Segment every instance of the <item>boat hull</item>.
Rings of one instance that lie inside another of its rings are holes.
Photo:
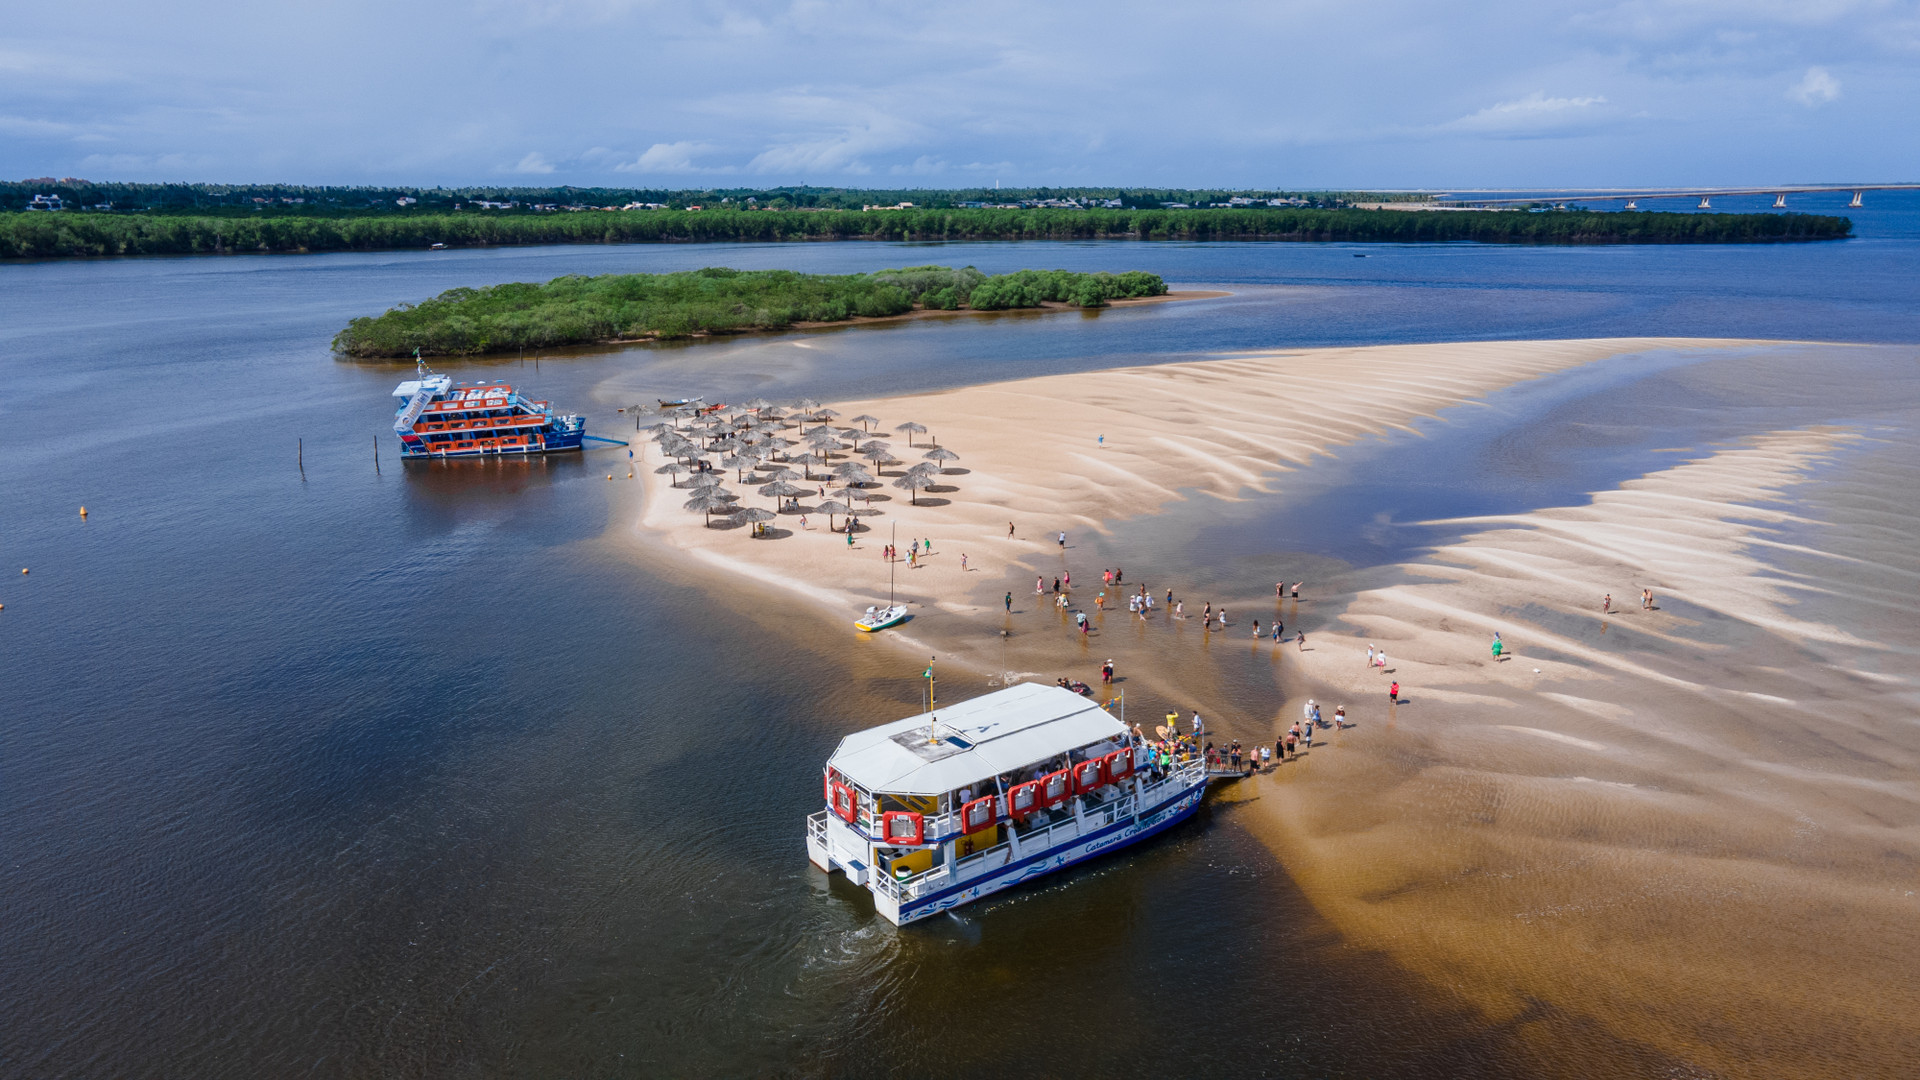
[[[947,891],[900,904],[893,914],[885,910],[889,898],[876,894],[876,908],[900,925],[923,919],[1117,851],[1171,829],[1192,816],[1198,809],[1206,787],[1203,782],[1133,822],[1120,823],[1045,852],[1014,861],[1001,871],[966,882]]]
[[[908,612],[904,605],[880,610],[871,618],[856,619],[854,626],[861,631],[872,632],[898,625],[906,620]]]
[[[1006,865],[953,886],[908,899],[891,895],[884,889],[872,889],[876,911],[899,926],[925,919],[1139,843],[1179,825],[1198,810],[1207,785],[1204,779],[1136,818],[1119,822],[1045,850],[1010,859]],[[858,862],[848,866],[834,857],[826,845],[809,834],[809,858],[816,866],[830,871],[838,864],[856,884],[867,885],[869,875],[877,872]]]
[[[427,449],[424,445],[419,449],[402,442],[402,458],[441,459],[484,457],[527,456],[558,452],[583,450],[584,433],[583,429],[550,435],[541,446],[515,446],[509,447],[479,446],[463,449]]]

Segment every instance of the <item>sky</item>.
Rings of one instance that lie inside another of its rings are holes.
[[[343,0],[301,5],[93,0],[84,5],[17,4],[0,23],[0,177],[357,184],[567,184],[645,187],[1096,185],[1286,189],[1715,186],[1920,179],[1920,0],[1625,0],[1609,3],[1404,3],[1399,0],[1061,4],[1027,2],[535,0]]]

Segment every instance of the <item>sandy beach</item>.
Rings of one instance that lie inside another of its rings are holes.
[[[1733,350],[1751,341],[1623,339],[1294,350],[1000,383],[920,396],[828,403],[842,418],[872,413],[903,463],[880,470],[880,510],[850,548],[822,515],[780,515],[776,540],[701,525],[650,450],[634,471],[645,497],[626,539],[731,591],[773,589],[812,605],[831,634],[888,591],[884,543],[932,537],[931,557],[892,568],[913,621],[871,643],[1004,677],[1029,677],[1124,654],[1130,695],[1205,708],[1223,735],[1271,741],[1310,699],[1347,705],[1357,727],[1324,733],[1305,758],[1220,792],[1215,801],[1258,837],[1353,946],[1384,952],[1451,1005],[1471,1007],[1536,1055],[1539,1075],[1582,1075],[1578,1054],[1729,1075],[1889,1075],[1915,1052],[1920,985],[1905,959],[1919,953],[1920,738],[1909,666],[1920,640],[1900,598],[1920,577],[1910,546],[1914,512],[1881,505],[1881,492],[1917,488],[1913,475],[1869,476],[1819,490],[1840,503],[1819,520],[1787,504],[1873,437],[1837,426],[1786,429],[1677,457],[1674,464],[1570,506],[1448,523],[1463,537],[1404,564],[1364,568],[1312,586],[1306,603],[1239,592],[1234,627],[1207,634],[1196,618],[1134,623],[1114,594],[1091,652],[1053,603],[1052,578],[1071,568],[1075,608],[1091,610],[1101,570],[1059,546],[1149,515],[1187,514],[1285,489],[1289,474],[1336,450],[1531,379],[1643,350]],[[889,483],[936,442],[961,455],[916,504]],[[1311,649],[1241,640],[1249,616],[1315,625]],[[891,426],[911,419],[929,428],[912,449]],[[1369,643],[1390,654],[1385,670],[1364,666]],[[1508,653],[1496,662],[1488,646],[1498,630]],[[1391,680],[1404,686],[1402,705],[1384,700]],[[773,504],[732,482],[748,506]]]

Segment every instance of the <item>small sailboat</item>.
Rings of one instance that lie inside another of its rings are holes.
[[[889,603],[884,606],[874,605],[867,608],[863,616],[855,620],[855,627],[861,631],[872,632],[887,628],[905,621],[908,614],[907,606],[898,602],[895,598],[894,575],[894,559],[889,559]],[[897,541],[897,524],[893,531]]]

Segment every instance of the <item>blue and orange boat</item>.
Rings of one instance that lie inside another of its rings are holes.
[[[439,458],[543,453],[583,449],[585,417],[576,415],[554,415],[549,402],[529,400],[509,384],[494,382],[455,385],[450,376],[436,374],[421,366],[416,379],[400,382],[393,395],[402,401],[393,426],[402,443],[402,458],[420,457]]]

